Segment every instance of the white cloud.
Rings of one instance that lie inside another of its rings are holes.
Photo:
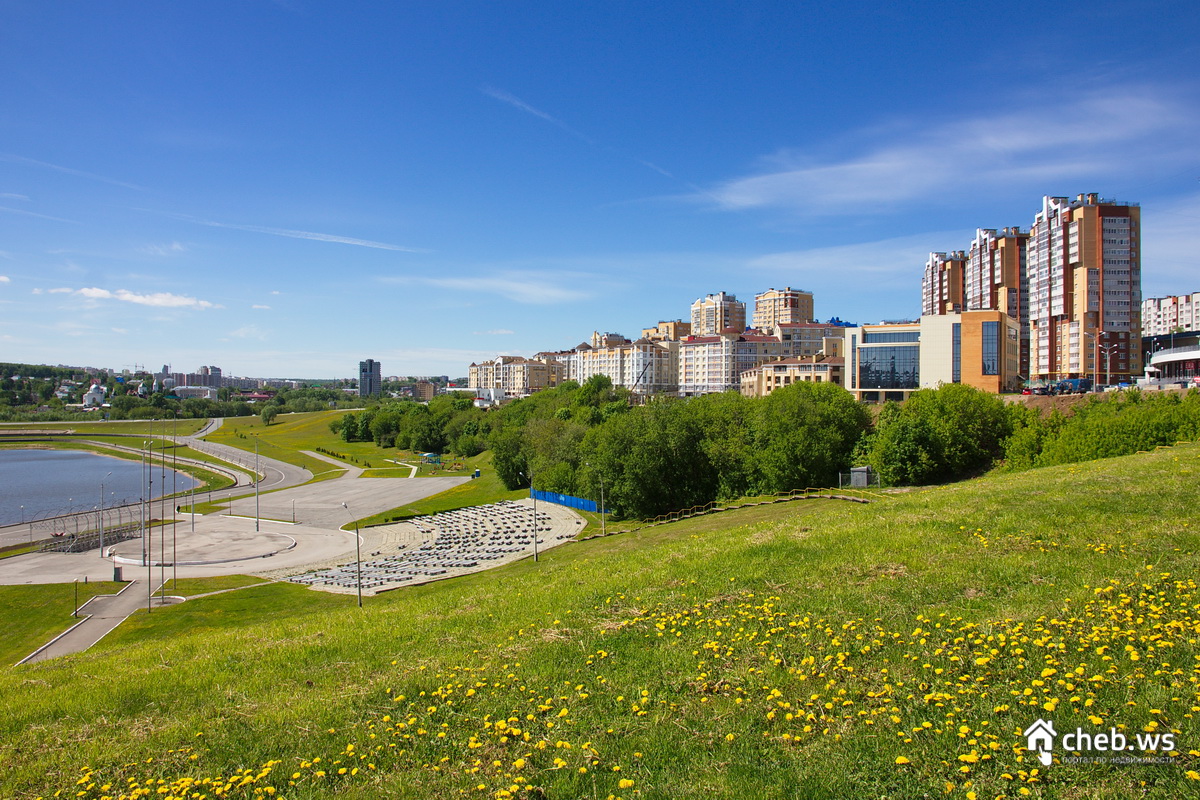
[[[126,334],[129,332],[128,329],[116,327],[111,328],[111,332],[112,331],[119,334]]]
[[[149,294],[139,294],[123,289],[114,292],[94,287],[88,287],[74,291],[79,296],[94,300],[100,300],[111,299],[141,305],[163,308],[183,308],[206,309],[221,308],[217,304],[191,297],[162,292]],[[50,293],[56,293],[73,290],[52,289]]]
[[[483,86],[480,91],[491,97],[526,113],[530,114],[551,124],[590,144],[596,144],[591,138],[551,115],[532,106],[508,92],[504,90],[488,86]]]
[[[31,198],[25,195],[14,193],[0,193],[0,198],[6,199],[27,201]]]
[[[34,166],[71,175],[139,191],[145,191],[144,187],[88,172],[10,154],[0,154],[0,161],[5,161],[11,163]]]
[[[1200,120],[1185,103],[1144,87],[1118,87],[1065,102],[1058,96],[1022,103],[1020,111],[958,119],[920,120],[901,132],[894,129],[852,137],[882,140],[853,156],[824,158],[789,150],[765,160],[764,169],[755,174],[730,180],[710,192],[726,209],[779,208],[818,215],[887,210],[895,204],[1004,188],[1077,182],[1102,175],[1137,174],[1179,156],[1200,129]]]
[[[218,222],[201,219],[181,214],[167,214],[166,216],[195,224],[211,227],[244,231],[290,238],[345,244],[383,250],[417,253],[430,252],[424,249],[414,248],[374,241],[317,232]]]
[[[1200,290],[1200,280],[1197,276],[1200,268],[1200,194],[1168,201],[1142,204],[1142,260],[1143,296],[1148,298],[1189,293]]]
[[[495,294],[517,303],[536,305],[548,305],[579,300],[588,297],[590,293],[578,288],[563,286],[556,282],[571,276],[569,274],[516,271],[504,271],[493,276],[437,278],[409,277],[388,277],[379,279],[386,283],[415,283],[464,292]]]
[[[70,294],[75,290],[65,287],[58,287],[47,290],[47,293],[52,294]]]
[[[271,308],[270,306],[261,304],[255,304],[250,307],[256,310],[270,310]]]
[[[72,224],[79,224],[77,221],[38,213],[14,208],[0,206],[0,212],[15,214],[60,222],[64,222]]]
[[[185,251],[186,247],[177,240],[168,244],[148,244],[141,247],[139,251],[145,254],[153,256],[163,257],[176,255]]]
[[[267,337],[265,332],[261,329],[254,325],[247,325],[234,330],[229,333],[229,338],[244,339],[250,339],[265,340]]]
[[[11,280],[8,276],[4,275],[0,275],[0,283],[9,283],[12,281]]]

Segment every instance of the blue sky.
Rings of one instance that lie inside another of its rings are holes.
[[[382,361],[384,374],[465,374],[472,360],[574,346],[596,329],[632,335],[661,319],[685,317],[694,298],[722,290],[751,302],[756,291],[788,285],[814,291],[817,316],[869,321],[918,315],[922,268],[929,251],[967,248],[976,227],[1029,226],[1043,196],[1090,192],[1143,205],[1143,293],[1149,297],[1200,290],[1200,5],[1190,2],[812,4],[793,2],[316,2],[312,0],[103,3],[0,1],[0,361],[192,370],[213,363],[229,374],[288,377],[350,377],[364,357]]]

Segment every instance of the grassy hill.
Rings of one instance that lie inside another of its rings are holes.
[[[1200,447],[1183,445],[1156,453],[1007,475],[907,493],[867,505],[816,500],[750,508],[567,546],[506,568],[372,598],[361,612],[350,600],[278,583],[217,595],[135,617],[86,654],[0,673],[6,712],[0,724],[0,797],[77,796],[360,798],[392,797],[719,798],[809,797],[1104,798],[1197,796],[1200,775],[1200,595],[1196,588]],[[1049,767],[1025,750],[1024,729],[1039,718],[1052,720],[1057,730],[1175,737],[1175,765],[1069,764],[1060,745]]]

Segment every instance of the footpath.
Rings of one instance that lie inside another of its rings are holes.
[[[162,585],[158,580],[148,584],[146,580],[138,579],[132,581],[116,594],[108,595],[96,595],[79,608],[81,621],[22,660],[19,664],[28,664],[86,650],[100,640],[136,611],[149,605],[153,608],[180,602],[177,598],[155,596],[151,601],[148,597]]]

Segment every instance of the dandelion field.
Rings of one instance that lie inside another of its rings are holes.
[[[86,654],[0,673],[6,713],[0,724],[0,795],[7,797],[306,798],[658,798],[721,797],[1176,798],[1200,794],[1200,589],[1196,588],[1200,446],[1182,445],[1148,454],[1006,475],[905,493],[869,505],[811,500],[743,509],[554,549],[541,560],[371,598],[364,609],[271,585],[209,597],[137,617]],[[1037,718],[1052,719],[1059,730],[1118,730],[1125,736],[1173,734],[1175,764],[1131,765],[1067,764],[1060,746],[1046,767],[1028,750],[1021,732]],[[186,610],[193,625],[171,621]]]

